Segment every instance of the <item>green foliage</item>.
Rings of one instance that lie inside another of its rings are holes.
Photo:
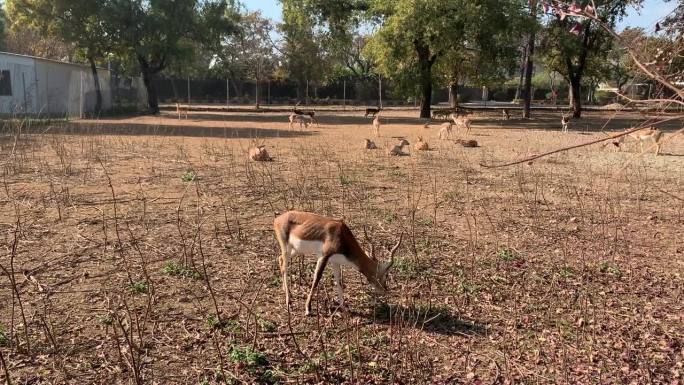
[[[599,263],[598,270],[602,273],[611,275],[617,278],[621,278],[622,276],[622,272],[621,270],[617,264],[606,261],[603,261]]]
[[[246,365],[254,367],[255,366],[263,366],[268,365],[268,360],[266,356],[262,353],[254,350],[250,347],[233,347],[230,353],[230,358],[233,362],[246,364]]]
[[[272,47],[271,35],[275,27],[271,21],[265,18],[258,11],[244,14],[237,22],[237,33],[225,38],[216,53],[214,65],[211,72],[217,76],[230,78],[236,96],[244,95],[246,81],[258,78],[262,79],[274,76],[278,65],[278,57]]]
[[[500,259],[507,262],[514,261],[521,259],[521,258],[520,254],[516,251],[512,249],[506,248],[499,250],[498,254],[497,254]]]
[[[6,38],[7,18],[4,9],[0,4],[0,50],[5,51],[6,49]]]
[[[282,0],[283,16],[283,22],[280,26],[280,31],[284,38],[285,43],[281,50],[285,59],[285,68],[289,77],[299,84],[299,97],[304,96],[303,91],[307,83],[320,83],[331,70],[330,61],[324,48],[324,37],[321,32],[315,28],[317,22],[308,0]]]
[[[9,344],[9,340],[7,335],[5,331],[3,326],[0,323],[0,346],[6,346]]]
[[[541,49],[544,61],[548,68],[561,74],[573,86],[575,117],[581,117],[581,103],[580,86],[584,78],[605,79],[609,77],[610,67],[607,57],[613,45],[613,40],[609,33],[594,21],[577,17],[568,16],[563,19],[555,17],[550,20],[545,31]],[[629,6],[641,4],[642,0],[595,0],[596,11],[603,22],[610,26],[615,26],[617,22],[625,16]],[[569,31],[578,23],[581,31],[576,35]]]
[[[201,279],[202,275],[194,269],[185,266],[179,263],[173,261],[169,261],[163,266],[162,272],[169,275],[178,277],[194,279]]]
[[[98,315],[97,318],[98,322],[99,322],[104,325],[111,326],[113,323],[113,319],[110,314],[107,314],[103,315]]]
[[[197,176],[196,172],[191,170],[184,173],[183,173],[181,177],[182,181],[187,182],[191,182],[195,180]]]
[[[352,178],[348,176],[344,175],[340,175],[339,180],[340,178],[340,184],[343,186],[349,186],[353,184],[354,182]]]
[[[208,326],[213,330],[223,331],[231,333],[238,333],[241,329],[240,325],[233,319],[225,320],[221,320],[215,315],[208,316],[206,321]]]
[[[266,332],[273,332],[277,330],[277,327],[275,323],[267,319],[266,319],[259,317],[258,322],[262,330]]]
[[[595,93],[595,97],[597,104],[602,105],[606,105],[615,102],[617,96],[614,92],[606,91],[598,91]]]
[[[130,285],[130,289],[134,292],[140,294],[144,294],[148,293],[148,287],[146,282],[144,281],[136,281],[138,282],[134,282]]]

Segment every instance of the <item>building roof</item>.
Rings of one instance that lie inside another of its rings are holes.
[[[20,54],[2,51],[0,51],[0,54],[18,57],[43,61],[59,64],[75,66],[86,68],[90,69],[90,66],[85,64],[77,63],[66,62],[58,60],[27,55]],[[108,69],[100,67],[97,67],[98,70],[104,70],[108,71]]]

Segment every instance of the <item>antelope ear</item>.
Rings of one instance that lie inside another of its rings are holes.
[[[382,276],[386,276],[391,268],[393,263],[391,262],[382,262],[380,263],[380,267],[379,269]]]

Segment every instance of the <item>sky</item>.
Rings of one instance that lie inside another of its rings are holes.
[[[634,9],[630,9],[629,14],[618,26],[618,30],[622,30],[627,26],[638,27],[642,27],[648,32],[653,31],[655,23],[670,13],[676,6],[678,2],[674,0],[667,2],[660,0],[645,0],[644,5],[640,11]],[[261,10],[264,16],[276,20],[281,20],[281,8],[278,0],[243,0],[246,6],[250,10]]]

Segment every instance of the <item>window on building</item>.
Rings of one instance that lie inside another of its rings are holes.
[[[12,94],[11,79],[9,70],[0,70],[0,96],[11,96]]]

